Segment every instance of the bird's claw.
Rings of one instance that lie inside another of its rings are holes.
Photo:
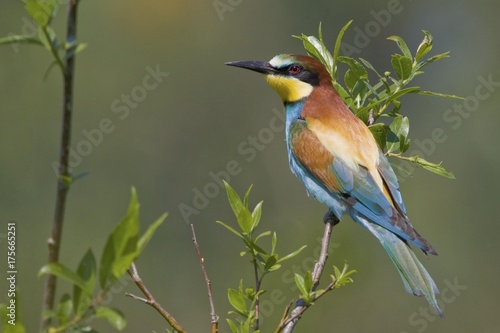
[[[334,226],[340,222],[340,219],[329,209],[325,214],[323,218],[323,222],[326,224],[327,223],[332,223],[333,227]]]

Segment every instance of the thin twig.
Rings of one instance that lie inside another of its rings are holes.
[[[69,161],[71,130],[73,107],[73,85],[75,61],[75,53],[68,49],[66,56],[66,64],[62,67],[64,82],[63,110],[62,129],[60,149],[59,170],[57,181],[57,191],[54,216],[51,235],[48,241],[48,263],[53,263],[58,262],[61,244],[62,232],[67,194],[69,189],[69,185],[68,181],[69,177]],[[67,25],[67,29],[66,40],[76,40],[77,24],[77,0],[68,0]],[[43,313],[53,310],[56,290],[56,277],[53,275],[48,275],[46,282],[42,310]],[[41,331],[43,331],[50,325],[51,319],[42,317],[40,324]]]
[[[205,279],[208,291],[208,296],[210,304],[211,312],[211,333],[218,333],[218,322],[219,318],[215,311],[215,309],[212,292],[211,283],[207,273],[206,268],[204,264],[204,259],[201,253],[199,245],[196,236],[194,226],[195,225],[191,224],[192,235],[192,239],[194,244],[201,268]]]
[[[162,317],[166,319],[170,326],[180,333],[186,333],[186,330],[176,321],[174,317],[161,306],[154,298],[145,285],[140,276],[134,263],[132,263],[131,267],[127,271],[132,279],[142,292],[146,298],[142,298],[126,292],[126,295],[134,299],[139,300],[153,307]]]
[[[328,252],[333,226],[339,221],[331,214],[330,217],[325,220],[325,228],[323,236],[320,255],[312,273],[313,285],[313,291],[317,289],[321,275],[324,269],[328,256]],[[282,320],[275,332],[291,333],[298,322],[302,314],[309,308],[312,303],[334,287],[335,282],[331,282],[323,292],[318,295],[308,304],[301,299],[296,302],[296,305],[286,320]]]

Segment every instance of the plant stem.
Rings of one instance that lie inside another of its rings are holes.
[[[59,258],[66,201],[69,188],[69,158],[73,104],[73,85],[75,61],[75,54],[68,51],[66,59],[65,70],[63,69],[64,86],[63,107],[62,134],[60,148],[59,171],[57,182],[57,191],[54,217],[51,236],[48,241],[48,263],[53,263],[57,262]],[[67,19],[67,32],[66,36],[68,41],[76,40],[77,12],[78,0],[69,0],[68,4]],[[56,290],[56,277],[50,274],[47,278],[45,287],[42,314],[47,311],[53,310]],[[45,330],[50,324],[50,319],[42,319],[40,325],[41,331]]]
[[[154,298],[145,285],[140,276],[134,262],[131,266],[127,271],[132,278],[135,283],[146,297],[147,298],[142,298],[126,292],[126,295],[135,299],[143,302],[153,307],[167,321],[176,332],[182,333],[186,333],[186,330],[176,321],[174,317],[161,306]]]
[[[254,257],[253,259],[254,271],[256,286],[255,291],[256,295],[255,302],[255,321],[254,330],[259,330],[260,323],[259,322],[259,314],[260,310],[259,293],[262,280],[259,277],[257,259]]]

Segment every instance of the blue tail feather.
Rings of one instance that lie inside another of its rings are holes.
[[[396,267],[402,279],[407,292],[419,296],[424,296],[433,307],[441,318],[445,317],[437,302],[436,297],[439,292],[431,276],[417,258],[407,243],[390,231],[368,220],[362,215],[351,211],[351,215],[355,221],[371,232],[380,242]]]

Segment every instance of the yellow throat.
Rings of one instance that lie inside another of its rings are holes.
[[[279,75],[269,74],[271,75],[266,75],[266,80],[269,85],[278,93],[281,98],[283,102],[294,102],[299,100],[305,97],[309,96],[313,89],[312,85],[294,78],[281,76]]]

